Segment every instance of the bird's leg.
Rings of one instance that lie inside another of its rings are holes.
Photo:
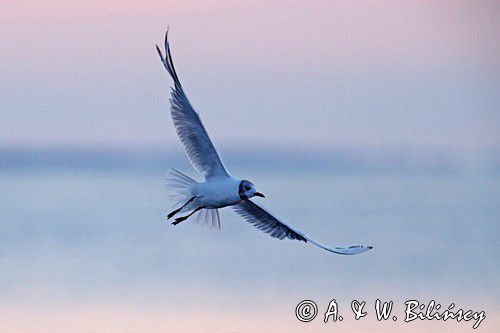
[[[169,219],[179,212],[180,211],[186,206],[193,201],[196,197],[197,196],[193,196],[183,205],[179,208],[171,212],[167,215],[167,219]]]
[[[202,206],[199,206],[189,214],[185,216],[177,218],[176,219],[173,223],[172,221],[172,225],[176,225],[181,222],[185,220],[195,213],[196,212],[206,207]]]

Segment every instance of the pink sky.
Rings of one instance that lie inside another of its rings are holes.
[[[498,146],[500,129],[498,125],[500,58],[500,7],[495,2],[429,1],[309,2],[255,1],[241,2],[219,1],[88,1],[4,1],[0,4],[1,74],[5,79],[0,85],[0,97],[4,102],[0,113],[5,120],[0,126],[0,140],[6,144],[20,145],[165,145],[176,140],[165,112],[168,79],[158,62],[153,45],[161,42],[166,27],[170,26],[176,64],[189,96],[198,108],[211,133],[216,133],[222,144],[249,142],[234,128],[243,122],[256,129],[260,139],[285,144],[309,140],[313,129],[316,144],[364,144],[422,146],[437,145],[479,148]],[[280,124],[285,128],[297,128],[293,137],[275,127]],[[312,118],[311,128],[301,128],[304,117]]]
[[[420,61],[430,64],[441,61],[490,62],[499,65],[500,47],[495,38],[500,28],[498,17],[500,11],[494,2],[472,3],[465,1],[416,2],[380,1],[309,2],[299,1],[234,1],[88,1],[84,3],[76,1],[3,1],[2,6],[2,38],[14,44],[7,46],[7,50],[24,45],[28,49],[57,37],[66,35],[70,32],[82,32],[100,28],[111,30],[109,25],[121,25],[127,33],[131,27],[143,39],[145,30],[158,23],[163,29],[146,38],[156,42],[161,36],[166,25],[172,26],[179,39],[179,45],[197,45],[210,37],[217,37],[212,50],[230,59],[237,55],[242,56],[249,48],[272,46],[269,53],[252,53],[260,58],[287,57],[291,53],[304,59],[308,56],[304,54],[296,54],[299,49],[306,50],[311,54],[336,52],[332,55],[345,60],[352,59],[387,63],[387,59],[405,61]],[[86,40],[78,40],[81,44],[93,44],[96,40],[102,42],[102,35],[87,35]],[[30,53],[22,54],[19,49],[13,55],[30,58]],[[63,44],[73,44],[76,49],[77,40],[66,40]]]
[[[7,332],[125,332],[194,332],[271,332],[285,332],[289,333],[302,332],[330,332],[338,330],[352,332],[437,332],[471,332],[474,321],[465,322],[447,321],[415,321],[405,324],[402,316],[398,321],[378,322],[373,314],[356,322],[347,308],[343,313],[346,319],[342,321],[324,323],[322,316],[326,310],[322,308],[314,320],[308,323],[299,322],[294,316],[294,308],[289,304],[277,304],[273,307],[256,305],[246,310],[235,310],[230,307],[219,309],[197,306],[182,310],[160,307],[144,307],[127,304],[98,303],[89,305],[60,304],[59,308],[53,304],[40,308],[32,306],[18,307],[0,307],[1,322],[0,330]],[[492,332],[500,323],[494,313],[487,313],[477,330],[479,332]],[[498,311],[491,305],[488,309]],[[204,300],[200,298],[200,304],[205,304]]]

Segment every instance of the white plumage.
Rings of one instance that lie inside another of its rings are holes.
[[[293,227],[277,219],[264,209],[249,199],[255,196],[265,197],[257,191],[250,181],[236,179],[227,172],[201,121],[199,116],[192,107],[183,89],[174,67],[167,32],[165,39],[165,57],[157,45],[158,53],[167,71],[175,82],[171,92],[171,115],[179,138],[194,169],[205,176],[205,182],[198,182],[176,170],[171,170],[167,178],[170,193],[177,201],[178,208],[168,215],[169,219],[180,213],[190,212],[188,215],[176,218],[172,224],[176,225],[198,212],[196,221],[212,227],[216,229],[220,229],[220,217],[217,209],[230,206],[249,223],[273,237],[279,239],[293,239],[311,243],[330,252],[341,254],[357,254],[367,251],[373,247],[353,246],[345,248],[331,247],[322,244],[312,239]]]

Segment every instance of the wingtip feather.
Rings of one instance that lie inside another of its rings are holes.
[[[161,50],[157,44],[156,43],[156,48],[162,62],[164,62],[164,58],[162,53]]]
[[[171,28],[167,27],[165,35],[165,37],[164,42],[166,48],[168,44],[168,39],[169,29]]]

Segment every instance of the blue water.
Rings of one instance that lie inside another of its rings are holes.
[[[265,167],[248,167],[241,163],[231,169],[235,176],[243,175],[253,181],[266,198],[256,200],[277,215],[319,241],[338,246],[363,244],[375,246],[371,252],[351,257],[334,255],[299,241],[275,240],[255,229],[227,208],[221,211],[222,230],[218,233],[187,222],[175,227],[164,221],[169,208],[164,182],[164,173],[168,165],[179,167],[192,176],[197,177],[186,162],[167,158],[160,162],[139,162],[117,168],[104,163],[94,168],[35,163],[0,168],[0,302],[4,305],[31,302],[85,304],[102,301],[150,306],[163,305],[187,309],[195,304],[213,307],[226,306],[241,308],[252,305],[288,304],[292,310],[299,299],[310,298],[325,302],[334,297],[347,301],[354,298],[369,299],[383,298],[403,301],[407,298],[437,299],[498,309],[499,259],[500,176],[494,173],[457,171],[441,168],[437,171],[394,170],[370,172],[369,166],[358,170],[334,168],[327,164],[294,168],[267,161]]]

